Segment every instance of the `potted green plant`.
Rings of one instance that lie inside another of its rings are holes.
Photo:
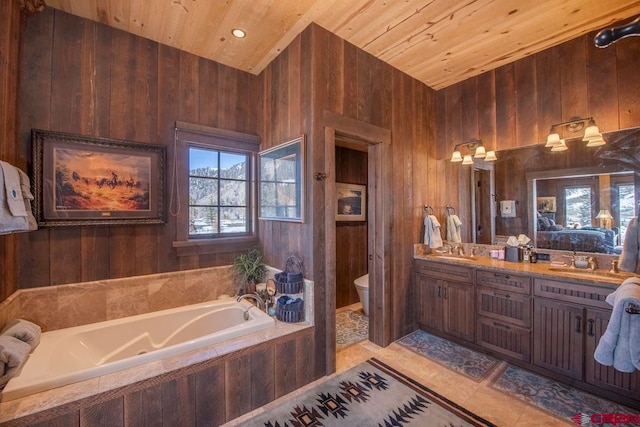
[[[266,278],[267,270],[264,256],[260,248],[252,248],[248,252],[239,254],[234,260],[232,267],[234,278],[239,288],[240,295],[247,292],[253,292],[255,289],[255,284],[261,282]]]

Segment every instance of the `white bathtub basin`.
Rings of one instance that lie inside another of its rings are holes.
[[[39,345],[29,357],[20,374],[10,380],[0,396],[3,402],[31,394],[150,362],[196,348],[220,342],[275,325],[275,320],[246,301],[238,303],[233,299],[225,299],[134,316],[43,333]],[[248,308],[249,320],[244,320],[244,314]]]

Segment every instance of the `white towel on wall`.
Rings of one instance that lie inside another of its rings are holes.
[[[638,261],[640,257],[640,228],[638,224],[638,218],[634,217],[629,222],[627,230],[625,234],[622,251],[619,260],[619,268],[625,271],[634,272],[638,271]]]
[[[30,190],[30,182],[28,177],[24,172],[5,162],[0,162],[0,204],[0,234],[6,234],[14,232],[30,231],[37,229],[37,223],[32,213],[31,206],[31,201],[34,198]],[[22,210],[17,208],[14,201],[19,199],[22,206]],[[19,197],[14,197],[14,190],[19,192]],[[7,175],[9,178],[7,182]]]
[[[430,217],[427,214],[424,219],[423,224],[424,222],[424,233],[423,244],[431,246],[431,243],[433,231]]]
[[[441,226],[437,218],[433,215],[429,215],[430,223],[431,221],[432,234],[430,247],[434,249],[439,248],[443,246],[441,231]]]
[[[11,215],[16,216],[26,217],[27,215],[25,208],[24,201],[21,189],[20,180],[18,169],[6,162],[0,160],[0,168],[4,176],[4,188],[6,200]]]
[[[640,278],[634,277],[625,280],[613,293],[607,295],[606,302],[613,306],[613,311],[606,329],[599,341],[593,356],[597,362],[606,366],[612,366],[620,372],[633,372],[640,367],[640,315],[627,313],[625,309],[631,304],[640,306]]]
[[[457,215],[453,214],[447,217],[447,240],[452,243],[461,243],[461,236],[460,231],[462,223]]]

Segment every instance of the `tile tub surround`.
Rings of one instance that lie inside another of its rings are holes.
[[[29,320],[41,326],[44,331],[54,330],[125,317],[212,300],[223,294],[234,295],[236,291],[230,266],[223,266],[174,272],[105,280],[18,290],[0,304],[0,329],[9,321],[16,318]],[[305,279],[304,292],[300,295],[305,301],[305,320],[310,322],[313,318],[312,282]],[[281,270],[268,267],[268,278]]]
[[[44,287],[18,290],[0,305],[0,328],[13,318],[24,318],[40,325],[44,331],[54,330],[151,312],[215,299],[222,294],[234,295],[235,290],[229,266],[224,266],[175,272]]]

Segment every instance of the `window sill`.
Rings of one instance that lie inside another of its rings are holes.
[[[254,247],[259,244],[259,239],[255,236],[248,236],[244,237],[237,237],[210,239],[202,239],[183,241],[174,241],[172,244],[176,251],[178,257],[209,254],[236,252],[246,250]]]

